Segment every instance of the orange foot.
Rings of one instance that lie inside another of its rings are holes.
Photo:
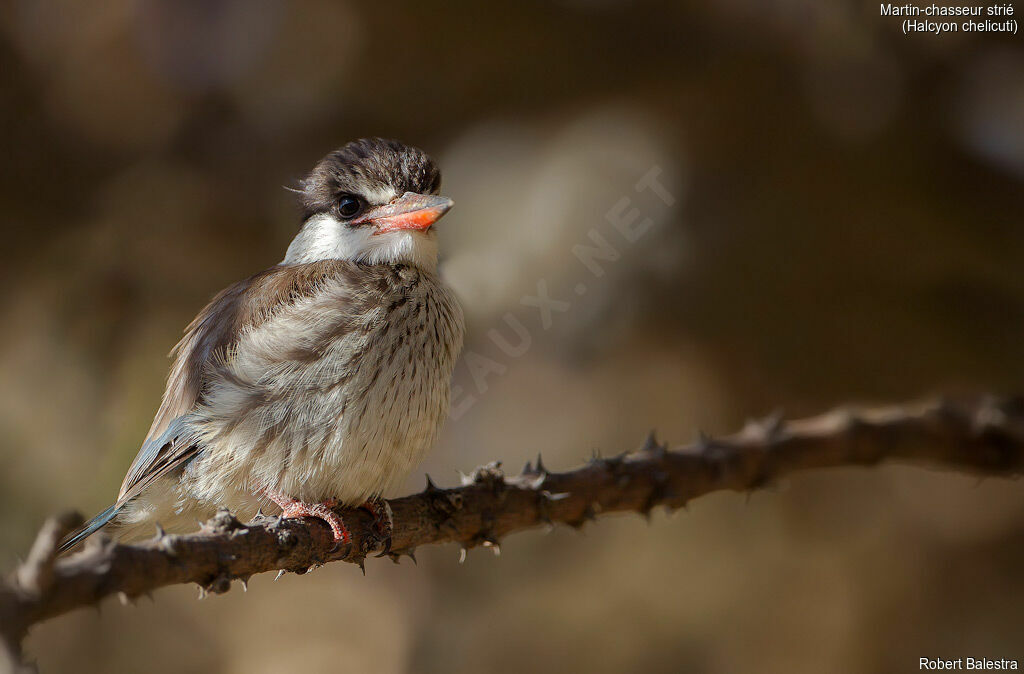
[[[334,550],[339,549],[342,543],[347,544],[351,543],[351,536],[342,519],[332,508],[337,505],[337,500],[333,498],[317,503],[309,504],[272,490],[264,489],[264,494],[282,508],[282,517],[287,518],[316,517],[323,520],[331,527],[334,538]]]

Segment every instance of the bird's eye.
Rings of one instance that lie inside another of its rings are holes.
[[[339,213],[343,218],[348,219],[356,217],[363,209],[363,204],[358,198],[351,196],[343,196],[338,203],[338,209]]]

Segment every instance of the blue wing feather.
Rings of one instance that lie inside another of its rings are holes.
[[[60,552],[66,551],[72,548],[89,536],[97,531],[111,521],[119,511],[120,507],[116,504],[109,507],[91,519],[79,529],[65,537],[61,543],[60,548]]]
[[[70,549],[95,532],[112,521],[131,500],[156,479],[185,463],[195,455],[195,449],[189,438],[182,437],[186,428],[187,414],[173,420],[164,432],[157,437],[147,440],[140,450],[133,465],[138,468],[138,476],[131,488],[115,503],[91,519],[81,527],[65,537],[60,546],[60,552]],[[175,452],[174,445],[178,445],[180,449]],[[170,446],[171,452],[163,453]]]

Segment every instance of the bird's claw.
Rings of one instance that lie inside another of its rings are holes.
[[[334,545],[331,550],[332,554],[338,550],[343,543],[351,546],[351,535],[342,519],[332,508],[337,505],[337,500],[333,498],[327,499],[323,502],[310,504],[270,490],[264,490],[264,494],[276,503],[282,508],[282,518],[294,518],[311,517],[323,520],[332,530]]]
[[[387,501],[378,497],[375,497],[362,504],[362,507],[373,515],[374,519],[374,528],[377,540],[381,543],[381,551],[375,556],[383,557],[389,554],[391,550],[392,544],[393,521],[391,508]]]
[[[389,534],[384,540],[381,550],[375,557],[379,558],[387,556],[391,553],[392,538]]]

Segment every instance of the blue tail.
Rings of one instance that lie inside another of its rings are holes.
[[[60,546],[60,552],[64,552],[74,547],[80,542],[107,524],[118,514],[121,506],[113,505],[94,517],[81,527],[64,538]]]

